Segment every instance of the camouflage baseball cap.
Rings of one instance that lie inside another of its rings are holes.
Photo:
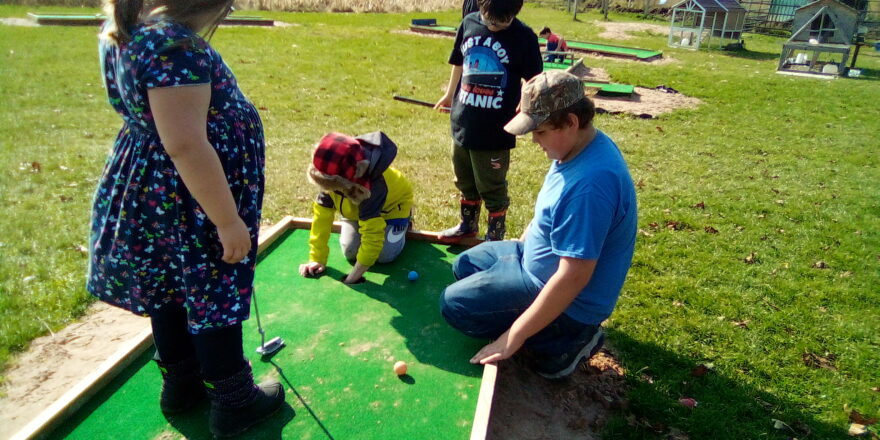
[[[533,130],[545,121],[553,112],[564,109],[585,98],[583,83],[577,76],[562,70],[553,70],[544,72],[530,79],[523,87],[519,113],[504,126],[504,130],[515,135],[523,135]]]

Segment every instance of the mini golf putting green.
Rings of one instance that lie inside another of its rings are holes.
[[[662,51],[658,51],[597,43],[574,41],[567,41],[569,51],[585,53],[596,53],[604,55],[628,58],[643,61],[650,61],[662,57]],[[439,25],[411,25],[410,30],[414,32],[438,34],[453,36],[457,33],[455,27]],[[539,37],[539,44],[546,47],[546,39]]]
[[[332,234],[327,274],[312,280],[298,275],[298,264],[307,261],[309,231],[292,226],[279,230],[278,238],[261,253],[254,287],[267,340],[280,335],[287,345],[269,360],[261,360],[254,350],[261,344],[254,312],[244,326],[244,347],[257,379],[278,379],[285,385],[287,406],[241,438],[337,439],[422,438],[453,439],[484,438],[486,420],[475,421],[478,397],[484,408],[481,386],[482,367],[469,364],[468,360],[484,343],[465,337],[448,326],[438,312],[438,294],[453,279],[450,268],[456,249],[411,239],[395,263],[374,266],[363,284],[347,286],[338,281],[351,268],[338,248],[338,234]],[[131,365],[53,431],[49,437],[73,439],[160,438],[211,438],[207,425],[208,403],[204,402],[188,414],[166,418],[157,406],[161,379],[158,369],[151,361],[152,347],[138,356]],[[408,374],[399,377],[391,370],[398,359],[408,363]],[[420,274],[416,281],[407,280],[412,269]]]

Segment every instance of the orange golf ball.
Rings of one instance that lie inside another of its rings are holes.
[[[407,364],[403,361],[398,361],[394,364],[393,369],[393,371],[399,376],[405,375],[407,372],[407,368],[408,368]]]

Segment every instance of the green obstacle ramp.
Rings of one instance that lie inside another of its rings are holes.
[[[566,41],[570,51],[585,53],[596,53],[609,56],[613,56],[633,59],[643,61],[649,61],[657,58],[662,57],[662,51],[649,50],[645,49],[586,42],[574,41]],[[546,39],[539,38],[539,44],[546,45]]]
[[[436,34],[452,36],[455,36],[457,29],[456,27],[445,26],[441,25],[420,25],[412,24],[410,26],[410,30],[417,33]]]
[[[336,233],[331,240],[331,256],[325,276],[309,280],[298,275],[298,265],[308,259],[308,229],[287,228],[260,256],[255,285],[261,320],[267,339],[278,336],[285,340],[287,345],[270,359],[261,359],[254,351],[261,344],[255,314],[244,325],[244,349],[253,366],[256,379],[278,379],[285,385],[287,406],[241,438],[326,439],[432,438],[445,439],[464,439],[480,428],[484,436],[488,415],[481,389],[482,367],[469,364],[468,360],[484,343],[466,337],[449,327],[438,313],[438,296],[443,287],[454,281],[450,269],[455,249],[427,242],[410,240],[401,256],[392,264],[374,266],[363,284],[348,286],[338,281],[351,267],[340,254]],[[49,435],[59,439],[175,438],[210,439],[207,423],[209,405],[205,402],[187,414],[165,418],[157,406],[161,376],[150,360],[153,349],[148,350]],[[396,376],[391,366],[400,359],[409,365],[408,375]],[[474,419],[479,396],[484,417]],[[409,281],[407,274],[414,269],[421,276],[415,281]]]

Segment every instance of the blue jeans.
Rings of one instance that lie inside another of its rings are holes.
[[[519,241],[496,241],[483,243],[460,254],[453,263],[453,274],[458,281],[448,286],[440,295],[440,307],[442,315],[450,325],[468,336],[483,339],[495,339],[509,329],[513,323],[532,303],[541,289],[533,282],[522,266],[523,243]],[[525,341],[525,347],[540,355],[556,355],[567,351],[579,345],[588,328],[596,326],[581,323],[563,313],[546,327]]]

